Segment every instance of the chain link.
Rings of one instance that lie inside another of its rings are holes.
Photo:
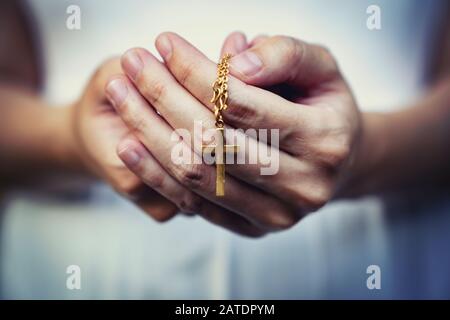
[[[213,96],[210,102],[214,104],[215,126],[218,128],[224,128],[224,123],[222,115],[222,111],[227,110],[228,87],[229,61],[233,55],[227,53],[223,57],[218,64],[217,74],[217,78],[213,85]]]

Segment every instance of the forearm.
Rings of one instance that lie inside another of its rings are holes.
[[[48,106],[36,95],[24,89],[1,84],[0,92],[0,187],[4,187],[14,183],[20,183],[50,174],[67,170],[81,170],[81,164],[74,150],[75,140],[72,135],[70,108],[56,108]]]
[[[367,113],[363,114],[363,130],[354,160],[350,167],[351,173],[341,194],[349,197],[391,190],[402,187],[413,186],[417,184],[449,182],[450,175],[450,81],[446,80],[433,88],[425,98],[412,107],[399,112],[384,114]]]

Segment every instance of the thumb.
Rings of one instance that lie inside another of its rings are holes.
[[[221,58],[224,54],[228,53],[232,55],[237,55],[246,50],[249,46],[246,37],[243,33],[239,32],[234,32],[229,35],[228,35],[223,44],[221,51]]]
[[[96,70],[92,76],[85,90],[85,95],[91,100],[89,101],[102,102],[105,98],[105,88],[113,76],[120,74],[122,74],[122,70],[120,62],[120,57],[114,57],[108,59],[101,64]]]
[[[230,73],[244,82],[256,86],[269,86],[283,83],[287,83],[295,87],[303,88],[310,87],[339,75],[337,65],[334,59],[327,49],[292,38],[283,36],[275,36],[260,41],[254,46],[234,57],[230,61]]]

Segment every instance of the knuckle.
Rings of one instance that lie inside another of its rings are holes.
[[[314,177],[312,177],[312,181],[303,174],[302,182],[290,185],[286,191],[289,198],[289,202],[293,204],[297,214],[301,216],[306,213],[318,210],[331,200],[333,189],[333,180],[325,177],[323,178],[319,177],[317,173],[314,173]]]
[[[300,219],[298,215],[293,212],[285,212],[275,211],[267,214],[266,219],[263,223],[263,227],[271,231],[276,231],[285,230],[290,228],[294,226]]]
[[[336,172],[343,164],[347,160],[350,155],[351,151],[351,145],[349,137],[335,137],[329,142],[325,143],[321,146],[317,146],[318,161],[319,165],[327,169],[332,173],[336,173]]]
[[[166,222],[175,216],[176,212],[174,212],[170,210],[154,209],[151,208],[147,211],[149,211],[149,213],[154,220],[160,223]]]
[[[103,82],[112,75],[120,71],[120,58],[118,57],[113,57],[108,59],[107,59],[101,63],[94,73],[94,74],[93,78],[100,81],[101,82]]]
[[[292,228],[299,220],[299,218],[291,214],[276,214],[278,215],[273,215],[273,217],[271,221],[271,226],[276,230],[286,230]]]
[[[121,179],[116,182],[115,187],[116,191],[120,194],[128,198],[132,198],[136,196],[136,195],[139,191],[141,186],[141,184],[138,178],[130,175],[131,176],[126,177],[122,177]]]
[[[155,190],[160,190],[164,189],[165,183],[165,177],[164,173],[160,172],[158,172],[155,170],[151,170],[143,174],[145,182],[148,186]]]
[[[309,188],[308,194],[302,196],[305,204],[308,211],[316,211],[321,208],[331,199],[332,195],[332,189],[329,184],[325,183],[321,183],[316,185]]]
[[[313,134],[314,137],[308,142],[306,147],[314,162],[320,166],[327,169],[331,172],[336,172],[339,168],[348,158],[352,149],[352,139],[351,128],[339,114],[331,113],[327,113],[326,115],[318,118],[317,125]]]
[[[274,43],[279,49],[282,54],[281,58],[282,56],[283,61],[296,61],[300,59],[302,55],[303,51],[303,47],[302,42],[299,41],[291,37],[285,36],[275,36],[273,39]]]
[[[231,121],[238,124],[248,124],[251,118],[253,122],[257,120],[254,119],[259,116],[258,115],[255,109],[254,109],[250,106],[244,103],[237,104],[231,103],[225,114],[226,117]]]
[[[201,212],[203,207],[203,199],[199,196],[191,192],[189,192],[185,194],[185,195],[179,202],[177,205],[180,210],[181,211],[187,213],[195,214]]]
[[[261,122],[263,116],[261,112],[257,112],[257,110],[252,104],[248,97],[247,90],[249,86],[245,84],[242,88],[235,87],[232,91],[228,98],[228,108],[224,115],[228,120],[236,124],[245,126],[251,124],[250,122]]]
[[[129,112],[129,118],[127,122],[128,123],[129,123],[130,128],[134,133],[138,134],[146,132],[149,124],[148,125],[148,120],[138,115],[133,115]],[[125,110],[126,109],[132,109],[128,107],[126,103],[124,105]]]
[[[330,75],[338,75],[339,71],[337,61],[329,48],[321,45],[317,47],[319,54],[320,52],[321,61],[323,61],[323,64]]]
[[[150,214],[153,219],[154,220],[159,223],[163,223],[166,222],[172,218],[174,216],[171,214],[167,214],[156,212],[152,211],[154,212],[150,212]]]
[[[337,143],[334,145],[332,149],[328,151],[328,155],[330,164],[335,168],[339,167],[346,161],[349,156],[351,151],[350,144],[348,141],[342,141],[344,142]]]
[[[178,80],[182,86],[186,87],[186,85],[190,82],[194,75],[196,70],[198,69],[198,66],[193,62],[188,63],[182,62],[180,60],[180,64]]]
[[[241,234],[246,237],[254,239],[258,239],[264,237],[266,234],[267,236],[267,231],[259,230],[261,229],[254,228],[254,229],[243,232]]]
[[[331,64],[336,65],[336,60],[334,56],[329,48],[324,46],[319,46],[319,47],[321,51],[322,57],[323,57],[325,61],[329,62]]]
[[[181,184],[191,189],[197,190],[205,187],[208,182],[206,170],[197,164],[182,164],[175,167],[176,168],[174,173],[176,178]]]
[[[150,80],[146,78],[144,73],[137,79],[138,86],[143,94],[148,100],[152,105],[160,105],[162,100],[166,97],[168,88],[167,89],[167,84],[161,81],[157,80]]]
[[[125,100],[120,103],[114,103],[114,106],[117,112],[124,117],[130,117],[132,110],[131,106],[130,105],[129,99],[125,98]]]

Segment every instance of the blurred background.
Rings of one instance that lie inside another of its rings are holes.
[[[349,298],[450,298],[450,199],[448,190],[426,188],[395,194],[373,196],[351,201],[336,201],[304,219],[293,229],[257,240],[245,239],[211,225],[198,218],[178,217],[165,224],[157,224],[101,182],[88,184],[62,181],[53,185],[9,190],[1,195],[0,282],[1,297],[5,299],[37,298],[42,299],[123,299],[272,298],[282,299]],[[284,34],[327,46],[336,57],[363,111],[393,111],[408,105],[423,93],[431,77],[444,28],[448,23],[448,0],[373,0],[327,1],[323,0],[211,1],[80,0],[76,1],[30,0],[22,2],[36,46],[42,71],[42,92],[49,104],[66,105],[79,97],[89,78],[101,62],[132,47],[143,46],[154,52],[154,38],[163,31],[176,31],[216,61],[223,41],[231,31],[240,30],[250,38],[260,34]],[[66,267],[77,264],[81,268],[82,290],[66,289]],[[369,290],[366,285],[368,265],[378,265],[381,270],[381,290]],[[69,5],[78,5],[81,11],[81,30],[69,30],[66,25]],[[381,8],[381,30],[369,30],[366,24],[369,15],[366,11],[371,4]]]

